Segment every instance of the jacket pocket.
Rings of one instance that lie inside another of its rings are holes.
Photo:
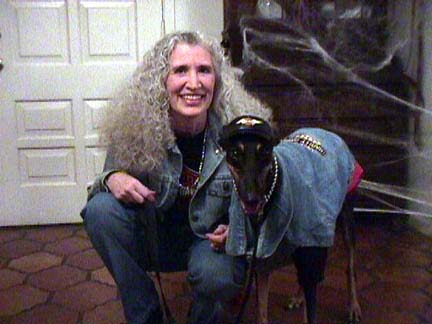
[[[173,203],[175,199],[175,194],[171,193],[173,186],[173,182],[171,177],[163,174],[161,175],[150,175],[148,178],[148,188],[153,191],[157,192],[157,200],[156,207],[159,208],[169,207]]]
[[[214,179],[209,185],[206,191],[205,202],[205,213],[209,215],[211,219],[220,220],[228,214],[228,210],[230,205],[232,189],[232,183],[230,179],[218,180]]]
[[[232,181],[227,179],[228,180],[214,180],[209,186],[207,192],[209,196],[225,198],[227,198],[231,196],[232,188],[233,186]]]

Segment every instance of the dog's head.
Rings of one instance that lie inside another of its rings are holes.
[[[273,148],[276,142],[273,130],[267,122],[260,118],[248,115],[239,117],[235,119],[227,125],[223,127],[219,143],[226,153],[226,159],[230,170],[234,179],[235,184],[243,209],[248,216],[252,216],[260,214],[263,210],[266,200],[266,195],[272,183],[273,175]]]

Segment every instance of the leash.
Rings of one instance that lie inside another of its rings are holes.
[[[156,210],[153,204],[147,201],[142,208],[139,209],[138,217],[140,221],[144,226],[146,233],[145,238],[146,236],[147,255],[149,260],[149,264],[153,265],[155,269],[154,272],[156,277],[156,281],[159,289],[162,307],[163,317],[163,324],[175,324],[176,322],[167,303],[165,295],[163,290],[161,278],[159,270],[160,266],[159,257],[158,253],[159,241],[157,227],[158,229],[158,224],[157,219]]]
[[[256,258],[258,243],[259,231],[256,230],[260,228],[262,221],[259,225],[253,226],[254,246],[252,256],[249,265],[247,273],[247,283],[244,290],[244,295],[241,306],[240,310],[235,321],[235,324],[241,324],[243,318],[247,303],[250,297],[251,290],[253,278],[257,279],[256,269],[256,264],[257,258]],[[258,287],[257,289],[257,299],[258,297]]]
[[[274,169],[273,180],[270,189],[268,193],[264,195],[265,203],[263,206],[261,211],[255,215],[249,217],[252,226],[253,244],[253,251],[251,259],[249,265],[247,273],[247,282],[246,286],[244,290],[244,296],[241,307],[236,319],[235,324],[241,324],[244,314],[247,303],[250,297],[252,282],[255,276],[256,288],[256,297],[257,303],[259,298],[259,293],[258,289],[256,267],[257,259],[256,257],[258,244],[259,232],[262,225],[266,218],[264,215],[264,209],[266,205],[270,200],[276,187],[277,182],[279,174],[279,167],[277,157],[273,156]],[[234,180],[233,181],[235,190],[238,195],[238,190]]]

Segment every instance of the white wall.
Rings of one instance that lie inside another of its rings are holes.
[[[165,24],[165,29],[167,33],[177,30],[188,30],[199,31],[209,36],[222,40],[221,34],[223,29],[223,0],[164,0]]]

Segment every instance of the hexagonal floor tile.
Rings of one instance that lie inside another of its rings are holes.
[[[79,269],[74,268],[66,265],[62,265],[60,266],[54,267],[29,276],[27,283],[35,287],[44,289],[52,291],[59,290],[70,286],[82,281],[86,280],[87,273]]]
[[[90,249],[82,252],[80,252],[71,256],[66,260],[66,264],[72,265],[81,269],[86,270],[93,270],[98,269],[104,266],[103,262],[102,260],[94,249]]]
[[[127,323],[123,312],[123,308],[120,301],[116,300],[117,301],[111,301],[103,305],[99,306],[94,309],[90,311],[85,313],[83,320],[83,323],[112,324],[120,324]]]
[[[11,261],[8,267],[15,269],[26,272],[31,273],[37,272],[51,267],[62,263],[63,258],[46,252],[38,252],[33,254],[27,255]]]
[[[25,230],[21,230],[13,228],[9,228],[7,229],[0,229],[0,243],[4,243],[12,240],[16,240],[23,237],[25,234]]]
[[[71,255],[84,250],[88,249],[92,247],[92,245],[90,241],[86,239],[78,237],[70,237],[57,242],[51,243],[46,245],[45,250],[59,255]]]
[[[76,226],[66,225],[64,226],[52,226],[40,227],[28,229],[25,235],[25,239],[33,240],[46,243],[58,241],[65,238],[72,236],[76,230]]]
[[[79,317],[79,313],[64,308],[58,305],[49,304],[45,305],[40,305],[15,317],[7,324],[38,323],[53,323],[70,324],[74,324],[78,323]]]
[[[79,311],[86,311],[91,309],[98,305],[101,305],[110,300],[116,300],[117,289],[97,282],[92,281],[90,282],[84,282],[69,288],[56,292],[53,299],[53,303],[64,305],[71,309]]]
[[[370,301],[372,300],[379,301],[380,309],[386,309],[386,313],[391,313],[394,311],[399,311],[403,310],[408,313],[419,313],[423,311],[425,305],[427,305],[430,300],[425,294],[414,289],[409,289],[406,285],[405,287],[396,285],[389,283],[378,282],[365,289],[359,293],[360,300]]]
[[[98,281],[102,283],[114,286],[116,286],[116,284],[113,278],[106,267],[103,267],[102,269],[96,270],[91,273],[91,276],[92,280]]]
[[[6,267],[9,261],[10,260],[0,257],[0,269],[2,269]]]
[[[89,237],[84,227],[82,225],[81,227],[76,233],[76,235],[84,238],[89,239]]]
[[[38,289],[31,287],[27,285],[19,285],[21,286],[12,287],[6,290],[0,291],[0,316],[8,316],[17,314],[25,310],[31,309],[33,307],[38,304],[43,303],[47,300],[49,294]]]
[[[4,244],[0,245],[0,257],[9,258],[17,258],[42,250],[42,244],[38,242],[33,242],[22,239],[11,241]]]
[[[23,283],[25,276],[24,274],[8,269],[4,269],[0,270],[0,290],[6,289]]]

